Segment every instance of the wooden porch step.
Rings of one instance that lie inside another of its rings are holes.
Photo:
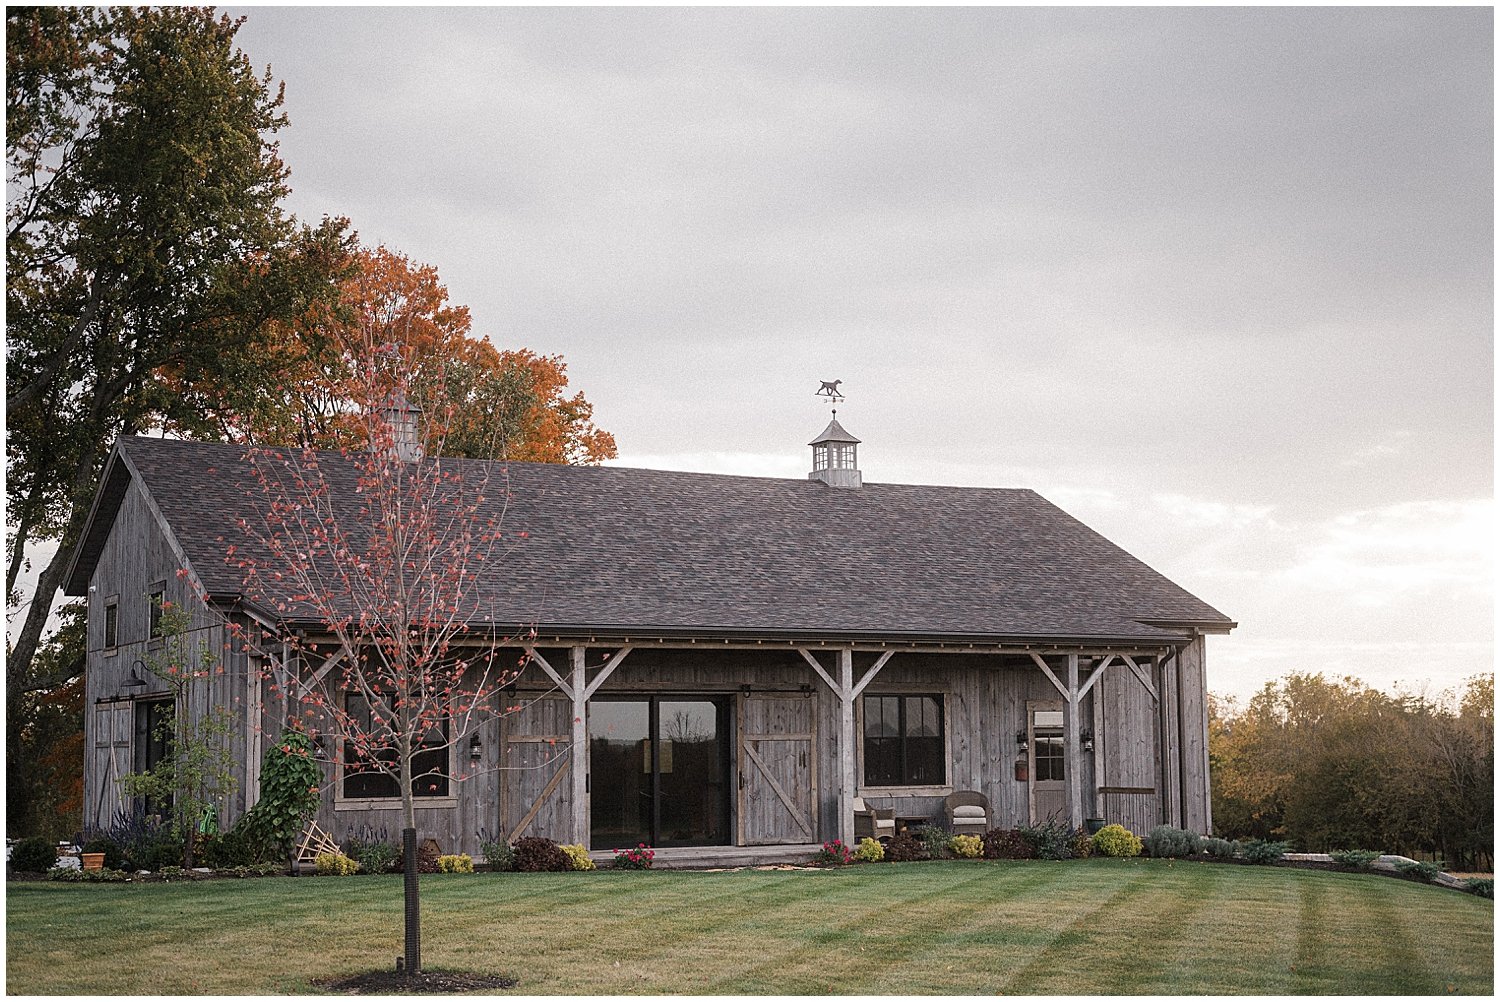
[[[779,864],[807,864],[821,847],[821,843],[764,846],[712,846],[656,848],[652,868],[661,869],[708,869]],[[615,855],[610,849],[590,851],[590,858],[603,869],[612,866]]]

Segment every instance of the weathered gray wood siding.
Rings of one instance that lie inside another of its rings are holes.
[[[225,617],[204,605],[178,573],[182,561],[137,483],[130,484],[95,569],[87,598],[88,610],[85,739],[84,825],[107,825],[125,802],[118,788],[118,777],[134,768],[135,703],[170,696],[167,683],[148,670],[140,671],[148,684],[143,688],[121,688],[136,660],[163,662],[170,653],[167,643],[149,639],[149,591],[160,586],[166,601],[190,613],[189,631],[183,645],[195,668],[199,666],[198,650],[206,650],[214,660],[211,676],[194,686],[190,712],[199,717],[211,706],[226,707],[232,715],[235,793],[220,806],[221,819],[231,823],[243,808],[246,776],[244,695],[246,688],[243,658],[227,655]],[[116,647],[105,649],[105,605],[113,599],[117,607]]]
[[[1028,658],[1009,655],[896,653],[865,693],[935,693],[944,699],[947,781],[941,786],[897,789],[863,785],[862,740],[855,740],[857,792],[875,805],[892,807],[901,815],[941,819],[943,796],[955,790],[978,790],[991,801],[991,825],[1009,827],[1029,822],[1028,783],[1015,778],[1016,732],[1025,730],[1027,702],[1058,702],[1062,696]],[[571,770],[572,704],[541,669],[532,665],[502,702],[517,708],[480,727],[481,762],[471,763],[466,737],[451,750],[454,773],[472,777],[453,784],[453,796],[417,809],[422,836],[436,838],[444,850],[479,854],[479,831],[511,840],[521,835],[542,835],[561,841],[574,840]],[[1101,816],[1144,832],[1162,821],[1164,804],[1175,799],[1180,817],[1206,817],[1206,755],[1187,747],[1178,755],[1176,736],[1158,731],[1164,719],[1177,720],[1179,701],[1198,720],[1202,704],[1201,641],[1195,660],[1184,657],[1180,676],[1157,668],[1154,680],[1168,708],[1159,707],[1132,673],[1117,663],[1083,700],[1080,719],[1094,728],[1095,750],[1081,757],[1084,815]],[[724,650],[705,645],[695,649],[633,649],[594,697],[631,694],[739,695],[745,692],[793,694],[810,700],[814,722],[815,830],[811,840],[783,814],[785,841],[821,841],[838,836],[839,700],[794,650]],[[344,802],[335,795],[338,749],[329,747],[324,765],[330,789],[318,814],[319,824],[341,840],[369,828],[395,842],[402,824],[399,802]],[[262,718],[267,740],[279,731],[286,707],[268,697]],[[732,805],[731,831],[739,832],[747,819],[756,832],[774,823],[772,810],[759,819],[743,818],[738,797]],[[595,647],[587,656],[590,679],[614,648]],[[1150,795],[1095,795],[1099,787],[1151,788]],[[739,790],[741,756],[737,745],[731,747],[731,790]],[[874,653],[856,652],[853,673],[858,679],[875,660]],[[1172,761],[1180,778],[1186,759],[1190,785],[1165,785]],[[554,667],[570,662],[565,649],[541,650]],[[835,665],[833,649],[814,650],[828,671]],[[856,734],[862,734],[862,699],[857,707]],[[743,700],[734,701],[737,733]]]
[[[1108,669],[1093,691],[1099,694],[1095,754],[1100,776],[1096,815],[1111,823],[1118,823],[1137,833],[1148,831],[1161,822],[1163,798],[1161,792],[1161,738],[1158,709],[1150,694],[1131,671],[1116,667]]]

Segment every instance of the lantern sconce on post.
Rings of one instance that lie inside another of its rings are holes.
[[[1080,732],[1080,737],[1082,750],[1086,752],[1092,752],[1094,748],[1093,732],[1091,728],[1084,727]]]

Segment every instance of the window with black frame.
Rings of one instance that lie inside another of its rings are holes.
[[[392,799],[401,797],[400,785],[392,772],[397,772],[398,751],[393,747],[361,752],[358,741],[346,740],[343,746],[342,796],[346,799]],[[450,790],[450,748],[448,743],[449,721],[444,718],[423,735],[420,748],[414,752],[412,762],[412,792],[415,797],[448,797]],[[370,702],[360,693],[347,693],[344,706],[351,718],[350,734],[378,734],[380,729],[373,724]],[[382,714],[391,712],[388,700],[380,699],[377,704]]]
[[[945,784],[943,699],[939,694],[900,695],[865,695],[864,700],[864,785],[869,786],[940,786]]]

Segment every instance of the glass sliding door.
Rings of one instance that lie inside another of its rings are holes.
[[[634,846],[641,842],[661,847],[728,844],[729,838],[729,777],[728,701],[719,697],[673,697],[597,698],[589,703],[591,840],[594,849]]]

